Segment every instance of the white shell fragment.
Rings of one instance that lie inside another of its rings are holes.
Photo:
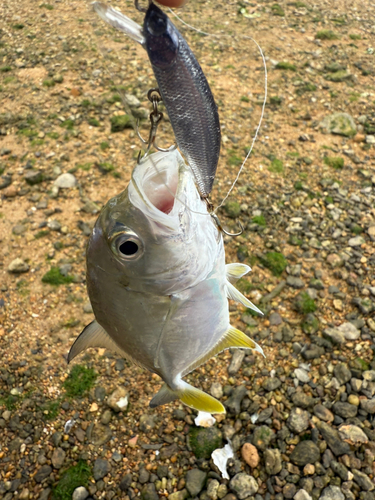
[[[65,424],[64,429],[64,433],[67,434],[69,433],[75,423],[75,420],[73,419],[69,419]]]
[[[206,427],[210,427],[214,425],[216,421],[216,420],[210,413],[199,411],[197,416],[194,421],[196,426]]]
[[[229,458],[234,458],[234,454],[233,449],[230,443],[228,443],[222,448],[217,449],[212,452],[211,456],[215,465],[218,467],[222,475],[222,477],[229,480],[230,478],[227,472],[227,462]]]

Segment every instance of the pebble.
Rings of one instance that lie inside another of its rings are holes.
[[[249,443],[245,443],[242,447],[241,451],[241,455],[244,460],[251,468],[255,468],[258,466],[260,459],[258,452],[256,447]]]
[[[257,493],[259,487],[257,482],[253,476],[250,476],[244,473],[237,473],[231,480],[229,484],[231,490],[234,491],[238,498],[242,500]]]
[[[341,331],[337,328],[327,328],[323,330],[323,336],[330,341],[335,344],[343,344],[345,341],[345,337],[342,331]]]
[[[297,407],[292,409],[288,418],[287,424],[291,431],[298,434],[303,432],[308,429],[310,421],[310,416],[307,411]]]
[[[95,480],[96,481],[100,480],[108,474],[111,468],[110,464],[107,460],[99,458],[95,460],[93,470],[93,476]]]
[[[89,493],[85,487],[81,486],[79,486],[73,491],[72,500],[86,500],[89,495]]]
[[[198,495],[202,490],[205,484],[207,476],[207,473],[204,472],[197,468],[195,468],[188,471],[186,475],[186,487],[191,496],[194,497]]]
[[[222,385],[218,382],[213,382],[210,389],[210,394],[217,399],[221,399],[221,398],[223,395],[223,390]]]
[[[107,404],[110,408],[116,412],[124,411],[127,407],[129,402],[129,397],[128,393],[124,387],[118,387],[118,388],[114,390],[112,394],[107,398]]]
[[[30,267],[25,261],[20,258],[15,258],[8,266],[8,271],[15,274],[20,273],[24,273],[29,271]]]
[[[305,489],[301,489],[297,491],[293,498],[295,500],[312,500],[312,498]]]
[[[343,334],[346,340],[358,340],[360,336],[360,330],[353,325],[353,324],[349,322],[344,322],[346,323],[341,324],[337,329]]]
[[[332,451],[334,455],[339,456],[350,453],[350,448],[349,444],[344,442],[341,440],[337,430],[330,425],[324,422],[318,422],[317,426],[324,439]]]
[[[141,499],[144,500],[159,500],[159,496],[157,493],[156,488],[154,483],[149,483],[144,485],[141,491]]]
[[[305,440],[298,443],[292,452],[290,456],[290,460],[295,464],[300,466],[304,466],[309,463],[314,463],[320,460],[320,452],[318,446],[314,442],[309,440]]]
[[[245,356],[245,351],[241,349],[236,349],[232,357],[231,362],[228,368],[228,373],[230,376],[234,375],[238,372],[241,367],[243,360]]]
[[[276,448],[274,449],[270,448],[265,450],[264,453],[265,469],[268,474],[272,476],[275,475],[279,474],[282,469],[282,461],[281,454],[280,450]]]
[[[44,180],[43,172],[39,170],[30,170],[25,173],[24,178],[26,182],[30,185],[35,185],[40,183]]]
[[[240,385],[235,388],[234,388],[232,393],[230,397],[224,403],[229,412],[230,413],[235,414],[239,414],[241,410],[241,403],[247,392],[247,390],[245,386],[244,385]]]
[[[329,486],[325,488],[324,488],[320,497],[319,496],[319,500],[345,500],[345,497],[338,486]]]
[[[348,418],[355,417],[357,414],[358,409],[357,406],[344,402],[336,402],[333,406],[332,408],[334,413],[337,415],[341,416],[343,418]]]
[[[69,173],[63,173],[56,178],[54,182],[54,185],[59,188],[63,189],[67,189],[75,187],[77,184],[77,180],[73,174]]]
[[[37,483],[41,483],[51,474],[52,470],[51,466],[47,465],[43,465],[37,472],[34,477],[34,478]]]
[[[350,238],[348,241],[348,245],[351,247],[355,247],[363,245],[366,241],[365,240],[362,236],[355,236],[357,237]]]
[[[59,447],[54,450],[54,451],[51,458],[52,464],[55,469],[60,469],[62,466],[64,462],[66,456],[66,452],[61,448]]]
[[[361,428],[355,425],[345,424],[340,426],[338,430],[340,438],[345,441],[352,445],[359,445],[364,443],[368,443],[368,439],[367,435],[363,432]]]

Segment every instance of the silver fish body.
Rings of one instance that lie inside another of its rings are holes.
[[[117,11],[98,2],[94,2],[94,9],[104,20],[116,28],[124,31],[135,40],[142,44],[147,51],[160,92],[167,110],[176,139],[178,145],[185,157],[195,176],[201,197],[207,197],[212,189],[220,153],[221,133],[218,111],[210,88],[206,78],[197,60],[185,40],[165,13],[154,4],[150,4],[145,16],[143,28],[135,29],[136,24],[128,18]]]
[[[207,212],[206,206],[196,188],[193,175],[177,151],[166,153],[155,153],[134,168],[130,184],[124,192],[110,200],[103,209],[97,221],[88,245],[87,256],[87,287],[96,320],[85,329],[73,345],[69,354],[69,361],[87,347],[105,347],[110,348],[161,377],[165,384],[149,405],[156,406],[179,398],[186,404],[199,410],[217,413],[225,411],[220,402],[183,381],[184,376],[218,352],[229,347],[248,347],[262,352],[260,347],[244,334],[231,326],[229,320],[228,296],[256,310],[258,309],[236,290],[231,282],[248,272],[249,267],[239,263],[226,266],[222,236]]]

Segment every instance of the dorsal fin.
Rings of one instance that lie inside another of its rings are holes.
[[[231,326],[230,326],[216,345],[213,349],[197,360],[185,370],[180,376],[183,377],[217,354],[226,349],[231,348],[244,348],[251,349],[255,350],[259,352],[264,356],[262,348],[255,342],[251,339],[243,332]]]
[[[227,280],[226,286],[227,284],[227,297],[240,303],[246,307],[251,309],[260,314],[263,315],[263,312],[259,309],[249,300],[240,292],[228,281]]]
[[[94,320],[88,325],[87,325],[75,341],[70,350],[68,356],[68,363],[74,359],[80,353],[90,347],[99,347],[106,348],[117,353],[123,357],[133,361],[125,351],[118,346],[104,329]]]
[[[240,263],[231,263],[225,265],[226,275],[227,279],[231,282],[236,281],[242,277],[246,274],[251,271],[251,269],[248,265]]]

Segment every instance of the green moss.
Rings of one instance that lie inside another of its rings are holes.
[[[49,132],[45,134],[47,135],[46,136],[52,139],[56,139],[54,140],[58,139],[59,135],[57,132]]]
[[[110,121],[111,125],[111,132],[114,133],[122,131],[127,128],[132,128],[132,121],[130,116],[128,115],[121,115],[119,116],[115,116],[111,117]]]
[[[232,149],[228,150],[228,164],[231,166],[239,166],[242,164],[243,160],[243,158],[238,156],[236,153],[236,151]]]
[[[121,96],[117,93],[118,94],[113,94],[111,97],[107,98],[107,102],[111,104],[112,104],[116,102],[121,102]]]
[[[298,181],[294,183],[294,188],[297,190],[303,190],[303,185],[301,181]]]
[[[0,406],[4,406],[5,407],[10,411],[14,410],[17,406],[17,404],[21,401],[21,397],[19,396],[13,395],[11,394],[7,394],[3,396],[0,396]]]
[[[267,252],[264,256],[260,257],[262,264],[272,272],[276,276],[280,276],[287,266],[287,261],[285,257],[281,253],[277,252]]]
[[[48,230],[41,230],[37,232],[34,236],[35,239],[39,239],[44,237],[50,234],[50,231]]]
[[[271,172],[280,174],[283,173],[284,169],[283,162],[280,160],[276,158],[275,159],[274,158],[269,166],[268,165],[268,170]]]
[[[81,102],[81,106],[85,108],[89,107],[91,105],[91,101],[87,99],[85,99]]]
[[[232,218],[236,218],[240,215],[241,211],[241,207],[239,203],[236,201],[229,201],[224,205],[224,209],[227,215]]]
[[[325,40],[333,40],[338,39],[338,35],[333,32],[332,30],[325,29],[317,32],[315,36],[316,39]]]
[[[43,86],[47,87],[50,88],[48,87],[53,87],[55,85],[55,81],[52,79],[48,79],[43,81]]]
[[[46,4],[44,3],[42,4],[38,7],[43,8],[44,8],[48,10],[52,10],[55,8],[50,4]]]
[[[239,262],[243,262],[249,257],[249,253],[247,247],[243,245],[240,245],[237,249],[237,260],[238,258]]]
[[[107,162],[97,163],[96,165],[101,173],[103,174],[107,174],[114,171],[115,169],[115,168],[111,163]]]
[[[319,327],[319,320],[312,314],[307,314],[305,319],[302,323],[301,326],[304,333],[309,334],[309,335],[314,334],[318,331]]]
[[[66,276],[62,275],[59,268],[57,267],[51,267],[51,268],[42,278],[42,282],[50,284],[56,286],[63,284],[68,284],[72,282],[73,281],[73,277],[68,275]]]
[[[331,196],[326,196],[325,199],[326,204],[332,204],[334,200],[333,199]]]
[[[256,216],[252,218],[252,222],[259,225],[260,226],[266,226],[266,221],[263,215],[259,215],[261,216]]]
[[[77,397],[81,397],[85,395],[94,385],[96,379],[98,375],[93,368],[88,368],[82,365],[76,364],[78,365],[74,365],[69,375],[63,384],[67,396],[72,398]]]
[[[289,244],[294,246],[298,246],[302,245],[303,241],[302,239],[298,238],[298,236],[294,235],[290,235],[288,242]]]
[[[32,129],[24,128],[18,131],[19,136],[20,135],[22,135],[29,138],[34,138],[38,135],[38,131]]]
[[[66,129],[67,130],[73,130],[74,126],[74,120],[70,119],[66,119],[68,120],[64,120],[60,125],[62,127]]]
[[[218,428],[214,427],[206,428],[191,426],[189,431],[188,438],[189,444],[195,456],[198,458],[210,459],[212,452],[216,449],[222,447],[223,443],[222,438],[222,434]]]
[[[361,35],[359,34],[349,34],[349,38],[353,40],[359,40],[361,39]]]
[[[270,104],[273,105],[277,105],[277,106],[282,104],[283,99],[281,97],[277,96],[271,96],[270,99]]]
[[[241,96],[240,101],[243,102],[248,102],[246,103],[250,102],[250,101],[249,97],[245,96]]]
[[[282,62],[277,63],[275,67],[277,69],[287,70],[295,72],[297,69],[295,65],[286,61],[282,61]]]
[[[100,122],[95,118],[92,118],[88,119],[88,124],[95,127],[99,127],[100,126]]]
[[[312,313],[316,311],[317,307],[314,300],[310,296],[307,292],[300,292],[302,293],[298,294],[295,302],[295,308],[299,313],[306,314]]]
[[[61,401],[58,399],[59,400],[54,400],[45,402],[40,408],[43,413],[44,419],[48,421],[56,419],[59,414]]]
[[[8,65],[0,67],[0,72],[4,72],[3,73],[11,71],[12,68],[9,66]]]
[[[363,228],[360,226],[356,224],[355,224],[351,227],[351,231],[355,234],[357,234],[357,235],[362,233],[363,232]]]
[[[12,76],[8,76],[3,79],[3,83],[6,84],[11,83],[16,81],[16,78]]]
[[[317,87],[316,85],[309,82],[307,82],[297,88],[296,93],[299,95],[301,95],[307,92],[311,92],[316,91]]]
[[[53,490],[53,500],[71,500],[73,492],[77,487],[82,486],[87,487],[89,479],[92,473],[91,468],[85,460],[79,460],[77,464],[71,467],[63,472],[59,481]]]
[[[19,30],[23,29],[24,27],[25,26],[21,23],[16,23],[18,24],[13,25],[13,28]]]
[[[344,159],[341,157],[332,157],[326,156],[324,159],[324,164],[335,169],[340,170],[344,167]]]
[[[272,5],[271,10],[272,14],[275,15],[283,17],[285,16],[285,13],[281,6],[278,4],[276,3]]]
[[[326,80],[331,81],[336,83],[338,82],[342,82],[347,80],[352,79],[352,75],[346,71],[345,70],[341,70],[333,73],[327,74],[325,77]]]
[[[248,294],[251,291],[256,289],[257,287],[251,283],[248,279],[244,278],[242,278],[238,280],[235,285],[238,290],[242,293],[244,294]]]
[[[110,148],[110,146],[108,142],[106,141],[104,141],[100,143],[100,148],[103,152],[104,151]]]
[[[354,360],[351,364],[353,367],[363,371],[366,371],[370,369],[369,364],[362,358],[358,357],[354,359]]]

